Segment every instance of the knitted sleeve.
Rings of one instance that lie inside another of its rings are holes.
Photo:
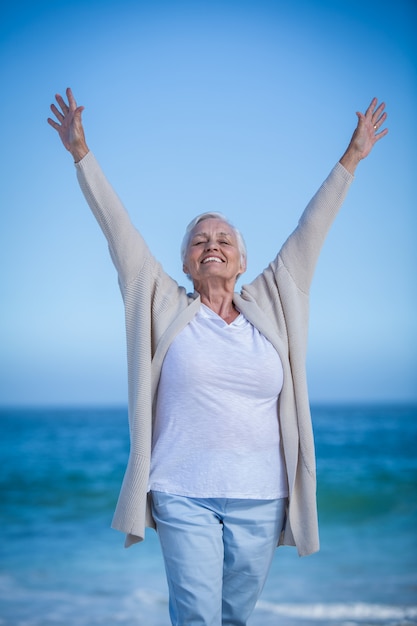
[[[106,178],[91,150],[82,160],[76,163],[77,177],[82,191],[107,240],[111,256],[119,276],[119,281],[122,287],[127,284],[137,276],[146,259],[153,258],[143,238],[133,225],[129,216],[121,201]]]
[[[341,164],[337,163],[311,200],[304,211],[296,228],[283,245],[278,256],[281,260],[299,289],[307,293],[310,287],[318,257],[328,232],[344,200],[353,177]],[[277,259],[272,265],[278,266]]]

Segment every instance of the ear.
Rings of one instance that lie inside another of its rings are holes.
[[[247,266],[246,261],[244,258],[241,262],[240,268],[239,272],[236,277],[236,282],[242,275],[246,270]]]
[[[189,271],[188,267],[184,262],[183,265],[183,271],[187,276],[189,275]]]

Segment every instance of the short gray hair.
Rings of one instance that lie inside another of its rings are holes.
[[[185,262],[186,255],[190,240],[191,232],[198,223],[211,218],[220,219],[229,225],[233,230],[237,238],[238,248],[240,252],[242,264],[246,264],[247,256],[247,251],[245,242],[241,233],[224,215],[218,212],[205,212],[195,217],[187,226],[181,245],[181,258],[183,265]]]

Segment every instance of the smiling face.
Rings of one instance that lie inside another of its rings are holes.
[[[206,281],[220,280],[229,282],[234,285],[238,276],[246,270],[246,264],[242,256],[235,231],[228,223],[221,219],[215,218],[206,218],[198,223],[191,232],[183,266],[184,272],[190,276],[197,290],[200,283]]]

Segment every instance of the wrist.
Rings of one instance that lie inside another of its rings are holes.
[[[73,158],[75,163],[77,163],[83,159],[89,151],[89,147],[85,144],[80,145],[82,146],[72,147],[69,150]]]
[[[343,155],[340,160],[340,162],[345,168],[348,171],[353,175],[355,171],[357,166],[362,159],[360,152],[349,147]]]

